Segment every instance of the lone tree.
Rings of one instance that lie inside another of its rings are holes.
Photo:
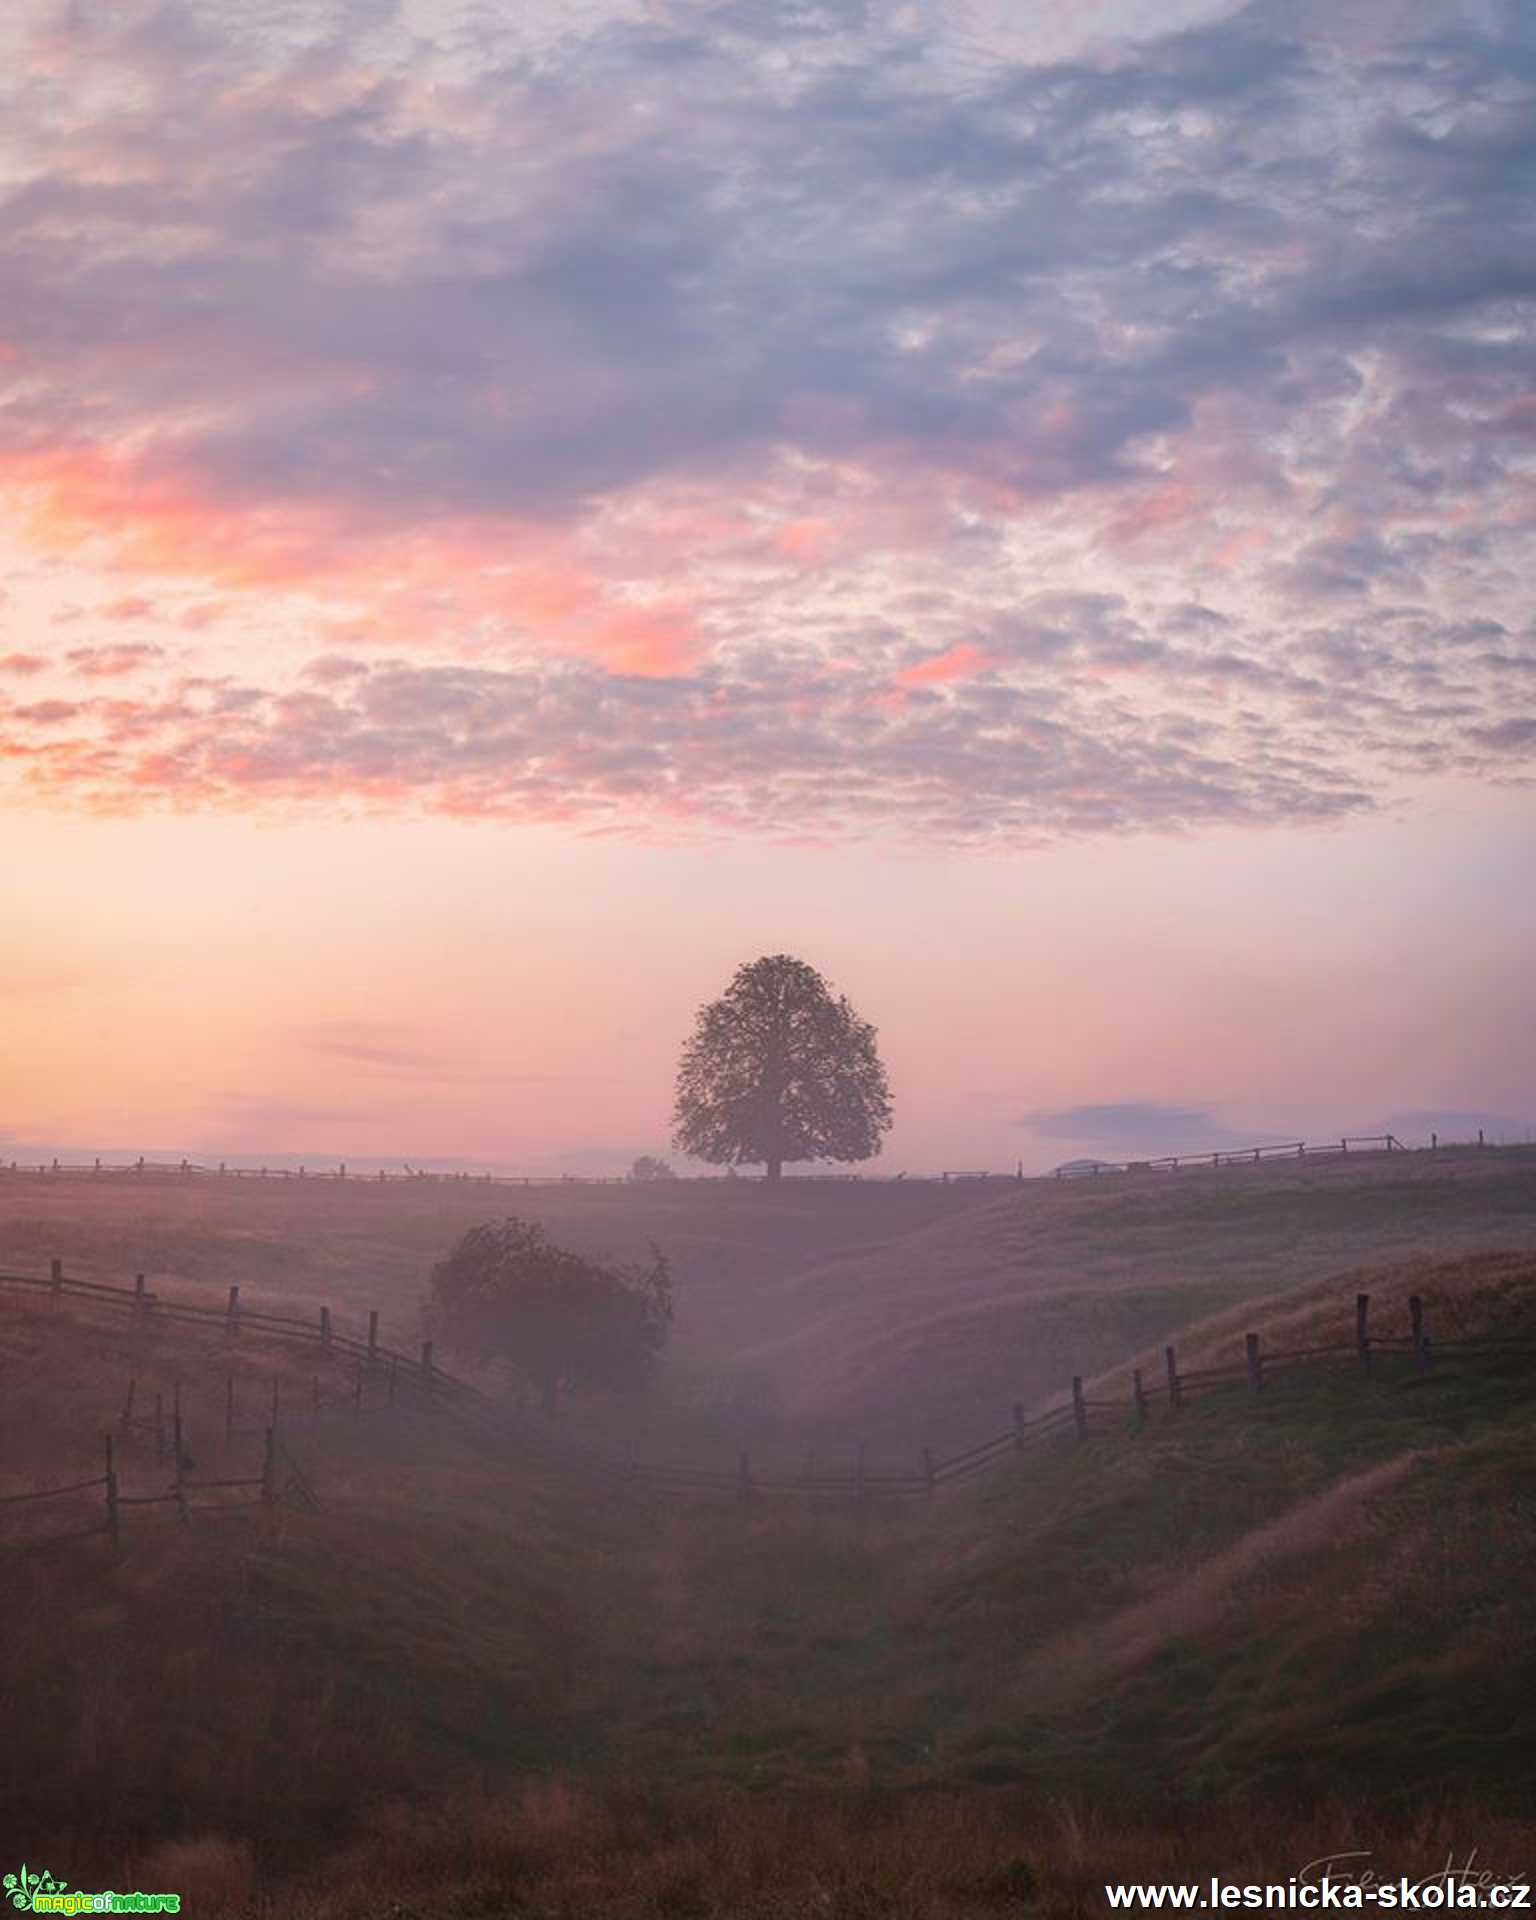
[[[816,969],[788,955],[772,955],[741,966],[722,997],[702,1009],[679,1066],[673,1137],[678,1149],[713,1164],[764,1163],[769,1181],[779,1181],[785,1163],[826,1159],[850,1163],[874,1157],[891,1122],[889,1087],[877,1050],[875,1028],[858,1017],[845,997],[835,998]]]
[[[507,1360],[539,1389],[546,1411],[554,1411],[560,1388],[575,1385],[630,1391],[645,1384],[665,1343],[672,1315],[669,1266],[655,1246],[650,1266],[606,1266],[550,1243],[539,1224],[510,1218],[468,1229],[433,1272],[429,1317],[451,1342],[490,1351]]]
[[[641,1155],[635,1159],[627,1177],[631,1183],[649,1183],[673,1181],[677,1178],[674,1168],[666,1160],[650,1155]]]

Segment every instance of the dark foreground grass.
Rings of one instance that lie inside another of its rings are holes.
[[[661,1793],[632,1785],[599,1792],[549,1775],[523,1780],[504,1793],[381,1805],[330,1857],[297,1873],[259,1864],[248,1847],[215,1834],[152,1849],[93,1853],[87,1846],[54,1864],[78,1885],[109,1884],[182,1891],[186,1910],[209,1920],[362,1920],[382,1915],[401,1920],[682,1920],[983,1920],[983,1916],[1096,1916],[1106,1913],[1105,1882],[1282,1882],[1341,1856],[1337,1870],[1422,1881],[1463,1870],[1520,1879],[1536,1851],[1536,1822],[1491,1815],[1453,1799],[1385,1815],[1357,1798],[1303,1805],[1293,1797],[1190,1807],[1174,1798],[1151,1819],[1070,1800],[999,1791],[750,1795],[719,1790]]]

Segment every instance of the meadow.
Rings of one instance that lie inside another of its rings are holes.
[[[497,1433],[409,1404],[352,1409],[341,1361],[214,1328],[146,1327],[36,1295],[0,1296],[0,1481],[7,1492],[89,1471],[134,1379],[139,1397],[179,1388],[199,1474],[247,1467],[276,1381],[285,1443],[320,1494],[320,1511],[130,1512],[116,1558],[99,1538],[48,1546],[40,1518],[1,1540],[0,1685],[14,1730],[0,1755],[7,1833],[78,1885],[187,1885],[207,1914],[983,1914],[1102,1911],[1101,1881],[1200,1872],[1275,1876],[1325,1852],[1361,1846],[1428,1873],[1452,1846],[1523,1866],[1532,1854],[1536,1435],[1528,1360],[1282,1374],[1260,1396],[1215,1392],[1146,1424],[1106,1419],[928,1501],[662,1498],[590,1480],[515,1421]],[[580,1400],[559,1417],[568,1431],[726,1453],[756,1419],[788,1457],[811,1445],[833,1455],[854,1426],[830,1395],[840,1351],[856,1407],[884,1435],[997,1424],[991,1395],[1046,1405],[1073,1359],[1109,1395],[1142,1349],[1176,1336],[1186,1364],[1231,1358],[1250,1328],[1276,1344],[1347,1338],[1359,1287],[1392,1327],[1415,1291],[1440,1335],[1536,1331],[1536,1156],[1513,1151],[1070,1186],[1027,1182],[1006,1193],[866,1186],[536,1190],[525,1201],[557,1238],[621,1253],[677,1232],[679,1338],[697,1301],[709,1330],[641,1410]],[[389,1277],[401,1317],[444,1239],[484,1208],[468,1191],[209,1188],[24,1185],[0,1180],[6,1269],[153,1274],[166,1293],[360,1305]],[[775,1416],[693,1391],[709,1370],[761,1366],[765,1324],[802,1310],[831,1353],[782,1322]],[[142,1435],[119,1446],[125,1490],[158,1486],[167,1468]],[[883,1208],[886,1356],[867,1360]],[[917,1353],[945,1288],[967,1337]],[[240,1430],[224,1440],[229,1375],[237,1375]]]

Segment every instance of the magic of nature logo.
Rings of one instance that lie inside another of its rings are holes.
[[[95,1913],[131,1913],[180,1912],[181,1896],[175,1893],[132,1893],[70,1891],[67,1883],[45,1870],[34,1870],[23,1864],[18,1872],[6,1873],[3,1878],[3,1891],[13,1907],[24,1912],[72,1915]]]

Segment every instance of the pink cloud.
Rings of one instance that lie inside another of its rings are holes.
[[[969,678],[993,665],[995,657],[972,643],[960,643],[937,655],[901,670],[894,677],[895,686],[903,689],[943,684]]]
[[[69,666],[79,675],[89,678],[114,678],[126,676],[162,657],[162,649],[153,645],[140,643],[100,647],[73,648],[66,656]]]
[[[0,477],[27,503],[29,529],[37,546],[58,553],[103,546],[115,567],[194,579],[247,595],[264,610],[272,590],[368,605],[367,617],[348,616],[358,633],[404,645],[450,632],[457,642],[478,621],[493,620],[540,648],[597,660],[620,672],[658,676],[686,671],[699,646],[692,612],[673,595],[641,602],[619,595],[578,552],[573,535],[506,516],[463,515],[404,532],[377,513],[344,500],[274,504],[220,499],[169,458],[128,455],[100,445],[0,455]],[[137,618],[151,603],[131,595],[108,609],[110,617]]]

